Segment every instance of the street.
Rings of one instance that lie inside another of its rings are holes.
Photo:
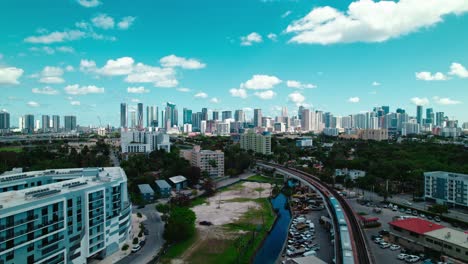
[[[139,212],[147,216],[147,220],[143,222],[149,233],[146,237],[146,244],[137,252],[131,254],[117,262],[119,264],[145,264],[150,262],[158,253],[164,243],[163,237],[164,227],[164,222],[162,222],[159,214],[155,208],[155,204],[147,204],[144,208],[140,209],[134,209],[134,214]]]

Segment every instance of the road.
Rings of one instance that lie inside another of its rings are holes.
[[[155,208],[155,204],[150,204],[141,209],[134,209],[134,214],[139,212],[143,214],[147,217],[147,220],[143,222],[145,226],[148,230],[149,234],[146,238],[146,243],[138,253],[133,253],[117,262],[117,264],[145,264],[150,262],[158,253],[164,243],[163,237],[164,227],[164,222],[162,222],[159,214]]]
[[[217,182],[216,183],[216,189],[218,189],[238,182],[251,176],[257,175],[255,174],[257,173],[247,172],[241,174],[237,177],[224,179]]]
[[[111,149],[110,152],[109,156],[113,164],[113,166],[118,167],[120,167],[120,162],[114,150]]]

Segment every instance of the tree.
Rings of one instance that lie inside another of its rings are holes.
[[[191,237],[195,234],[195,223],[196,217],[194,212],[190,209],[186,207],[172,207],[170,213],[169,218],[165,227],[164,234],[164,239],[170,243],[175,243],[186,240]]]
[[[445,213],[448,213],[448,207],[446,205],[437,204],[430,206],[428,209],[429,211],[434,213],[437,214],[441,215]]]

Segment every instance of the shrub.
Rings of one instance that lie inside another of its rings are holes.
[[[142,214],[139,212],[138,211],[137,216],[138,218],[142,218]]]
[[[139,239],[138,238],[134,238],[133,241],[134,246],[135,245],[139,243]]]
[[[129,248],[129,245],[125,244],[122,246],[122,250],[125,251]]]

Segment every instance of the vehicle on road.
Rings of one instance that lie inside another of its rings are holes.
[[[133,253],[138,252],[141,248],[142,247],[138,244],[136,245],[134,245],[131,251]]]
[[[143,239],[142,242],[141,240],[139,244],[141,248],[142,247],[146,244],[146,243],[145,239],[144,241]]]
[[[393,245],[390,246],[390,250],[395,251],[395,250],[399,250],[401,247],[398,245],[393,244]]]
[[[412,255],[410,255],[406,257],[405,260],[408,263],[415,263],[419,261],[420,259],[420,257],[418,256]]]
[[[400,254],[396,257],[400,260],[405,260],[407,256],[408,257],[410,255],[402,253]]]
[[[434,221],[439,222],[441,221],[439,217],[440,216],[435,216],[434,219]]]
[[[407,214],[411,214],[412,213],[411,209],[407,209],[406,212]]]
[[[381,248],[384,249],[391,247],[390,246],[390,244],[386,242],[381,242],[380,245]]]

